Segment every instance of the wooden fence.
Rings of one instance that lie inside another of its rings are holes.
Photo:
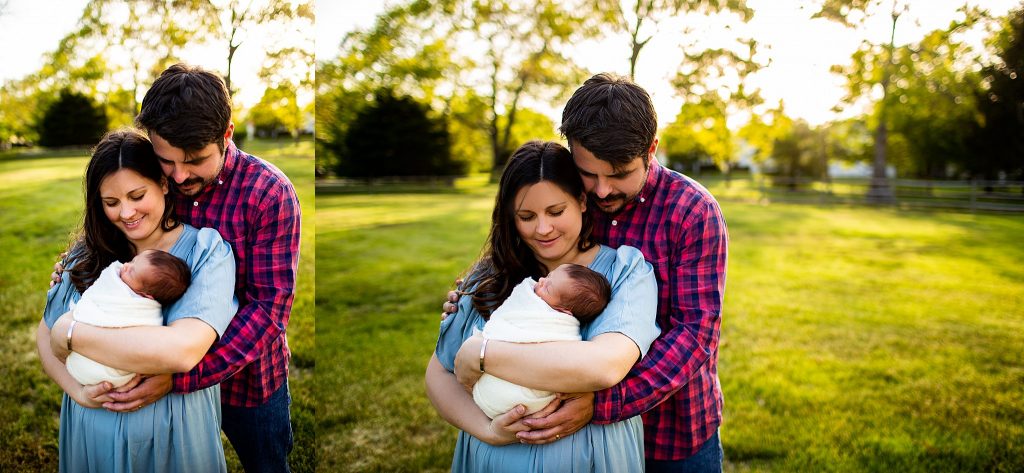
[[[890,179],[888,183],[892,199],[882,202],[868,199],[868,192],[871,188],[871,180],[864,178],[847,178],[818,181],[806,179],[796,179],[762,175],[755,178],[761,202],[787,202],[825,204],[854,204],[887,205],[902,208],[915,208],[957,210],[973,212],[998,212],[1017,213],[1024,212],[1024,181],[945,181]]]

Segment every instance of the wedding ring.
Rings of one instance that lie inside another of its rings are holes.
[[[556,434],[555,438],[557,439],[555,440],[559,440],[560,438],[560,434]]]

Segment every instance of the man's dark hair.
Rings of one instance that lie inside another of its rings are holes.
[[[581,145],[600,159],[609,162],[615,170],[626,165],[639,156],[643,158],[644,167],[648,165],[649,158],[648,151],[655,138],[657,129],[657,118],[652,101],[646,91],[626,78],[603,73],[590,77],[573,95],[564,108],[560,130],[571,146]]]
[[[167,252],[158,250],[149,250],[145,254],[152,267],[152,272],[142,276],[147,287],[147,294],[153,297],[156,301],[165,306],[173,303],[183,296],[191,282],[191,271],[187,264],[181,259]]]
[[[567,274],[572,281],[573,290],[570,295],[560,302],[568,310],[582,323],[586,323],[592,321],[604,310],[611,298],[611,290],[609,282],[603,275],[585,266],[574,264],[567,264],[565,269]]]
[[[224,82],[220,76],[196,66],[178,63],[163,71],[146,94],[142,102],[140,114],[136,117],[136,125],[160,136],[173,146],[191,152],[200,150],[211,143],[217,143],[220,150],[224,149],[224,137],[231,119],[231,99]]]

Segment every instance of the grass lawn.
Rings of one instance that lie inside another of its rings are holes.
[[[911,213],[863,207],[820,207],[780,204],[766,206],[727,197],[722,203],[731,234],[728,281],[722,328],[720,371],[726,402],[722,434],[728,471],[1024,471],[1024,265],[1024,219],[1018,217],[940,213]],[[453,192],[363,193],[318,196],[316,307],[319,369],[315,381],[320,468],[326,471],[448,471],[456,432],[435,414],[424,393],[423,370],[435,344],[440,304],[453,279],[475,258],[486,235],[494,186],[476,186]]]
[[[82,179],[88,158],[88,151],[77,153],[64,152],[30,157],[0,155],[0,303],[4,313],[0,323],[0,376],[4,381],[0,387],[0,438],[4,439],[4,453],[0,457],[0,471],[56,471],[60,397],[60,389],[42,371],[35,348],[34,334],[44,306],[48,277],[56,257],[68,244],[71,232],[80,224],[83,201]],[[290,382],[293,399],[292,418],[295,429],[295,447],[290,457],[293,471],[308,472],[316,469],[315,404],[313,385],[315,333],[313,302],[315,256],[313,243],[314,233],[313,147],[311,141],[293,142],[272,142],[250,141],[244,149],[274,163],[288,175],[297,190],[303,212],[300,272],[289,328],[289,345],[293,353]],[[225,440],[230,471],[242,471],[235,454]]]

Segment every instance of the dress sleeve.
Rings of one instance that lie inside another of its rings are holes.
[[[181,298],[165,310],[166,325],[183,318],[197,318],[208,324],[221,336],[238,309],[237,299],[234,294],[235,266],[233,254],[229,244],[213,229],[205,228],[199,230],[189,263],[192,279],[190,286]]]
[[[464,295],[459,298],[457,312],[441,322],[440,330],[435,353],[441,364],[449,371],[454,372],[454,363],[455,357],[465,340],[472,336],[474,328],[483,329],[483,319],[471,304],[472,296]]]
[[[641,251],[624,245],[616,250],[616,257],[610,268],[605,274],[611,284],[612,290],[611,300],[603,312],[583,330],[584,339],[589,340],[603,333],[616,332],[621,333],[635,342],[640,350],[642,358],[646,354],[650,346],[660,333],[656,320],[657,298],[657,285],[652,266],[644,259]]]
[[[56,284],[48,290],[46,302],[43,313],[43,319],[48,328],[51,328],[62,315],[70,310],[70,303],[75,302],[81,297],[72,283],[69,271],[63,271],[60,283]]]

